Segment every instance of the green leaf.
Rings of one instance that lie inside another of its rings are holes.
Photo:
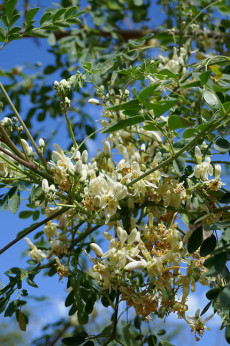
[[[186,161],[183,157],[179,157],[174,160],[173,161],[173,166],[176,172],[180,174],[181,173],[185,170],[186,166]]]
[[[20,14],[16,14],[12,16],[10,20],[10,26],[11,26],[21,18]]]
[[[81,24],[81,20],[78,18],[72,17],[68,19],[65,21],[69,24]]]
[[[201,313],[200,312],[200,316],[201,316],[206,313],[209,309],[212,303],[211,300],[203,309]]]
[[[186,129],[183,133],[183,135],[182,135],[184,139],[190,138],[196,136],[198,132],[198,130],[194,128],[188,128],[190,129]]]
[[[8,305],[8,306],[6,310],[5,309],[4,317],[11,317],[14,312],[16,311],[18,304],[18,299],[17,299],[13,301]]]
[[[8,194],[6,194],[3,199],[0,200],[1,209],[3,212],[7,210],[8,206],[8,203],[9,199]]]
[[[85,331],[81,331],[83,332],[79,332],[75,334],[71,337],[69,337],[62,339],[62,342],[65,344],[63,345],[72,346],[76,346],[80,345],[84,342],[88,335]]]
[[[68,19],[70,17],[76,12],[77,8],[76,7],[72,7],[68,9],[67,9],[65,14],[64,17],[66,19]]]
[[[14,9],[17,3],[17,0],[8,0],[6,3],[6,14],[8,19],[10,19],[11,18],[14,11]]]
[[[159,127],[158,127],[153,124],[146,124],[148,125],[144,125],[143,128],[148,131],[158,131],[159,129]]]
[[[230,144],[228,140],[224,138],[218,138],[215,143],[214,146],[214,148],[218,151],[222,152],[226,152],[226,151],[230,150]]]
[[[25,314],[20,310],[18,310],[18,314],[17,318],[19,325],[19,326],[22,331],[26,331],[26,327],[27,321],[28,320]]]
[[[203,238],[203,229],[204,228],[200,227],[193,232],[188,241],[188,252],[191,253],[195,252],[200,246],[202,242]]]
[[[33,8],[29,10],[26,15],[26,25],[29,25],[30,24],[32,20],[35,16],[37,13],[39,9],[40,8]]]
[[[11,35],[16,33],[20,31],[21,31],[21,27],[15,26],[17,27],[12,27],[14,28],[10,29],[8,35]]]
[[[87,313],[82,311],[79,311],[78,309],[77,316],[79,323],[83,325],[88,323],[89,317]]]
[[[203,97],[204,95],[204,98],[208,105],[214,110],[220,109],[220,103],[217,97],[213,92],[209,91],[205,91]]]
[[[222,239],[227,242],[230,242],[230,229],[225,230],[222,234]]]
[[[211,300],[215,300],[217,297],[220,291],[220,289],[218,288],[213,288],[209,290],[206,294],[207,299]]]
[[[201,82],[200,84],[200,81],[193,81],[188,83],[182,84],[181,83],[180,87],[185,89],[190,88],[191,88],[195,87],[200,86]]]
[[[4,42],[6,38],[6,34],[5,30],[1,27],[0,28],[0,42]]]
[[[230,306],[230,286],[226,286],[223,290],[219,295],[218,297],[220,302],[222,306],[222,307],[229,308]]]
[[[66,11],[66,9],[62,8],[64,9],[59,9],[54,15],[52,19],[52,21],[53,23],[57,21]]]
[[[159,85],[159,83],[158,83],[151,85],[145,88],[139,93],[139,97],[140,101],[142,101],[143,102],[147,97],[148,99],[148,97],[153,95],[153,91],[157,89]]]
[[[36,201],[41,200],[43,199],[44,195],[44,193],[41,186],[36,186],[38,187],[33,186],[33,187],[30,194],[29,198],[29,202],[33,205]]]
[[[212,71],[210,69],[209,71],[201,72],[202,73],[196,72],[194,72],[192,73],[195,78],[200,80],[202,85],[205,85],[208,81],[211,75]]]
[[[171,130],[175,130],[180,128],[184,128],[188,127],[192,125],[192,122],[191,122],[184,118],[180,117],[176,115],[173,115],[169,117],[168,121],[168,125]]]
[[[225,267],[225,266],[227,259],[227,254],[226,252],[222,252],[210,257],[209,258],[205,260],[204,265],[205,266],[209,269],[208,270],[204,275],[205,276],[214,276],[222,272],[222,271]]]
[[[27,34],[34,37],[45,38],[47,37],[47,33],[46,33],[42,30],[38,29],[34,29],[34,30],[27,32]]]
[[[48,36],[48,44],[49,42],[50,46],[54,46],[56,43],[56,38],[54,34],[55,33],[50,33]]]
[[[70,306],[74,303],[75,299],[75,290],[73,289],[68,295],[65,301],[65,305],[66,307]]]
[[[127,346],[131,346],[131,338],[132,340],[129,329],[129,325],[128,324],[124,327],[123,331],[124,333],[124,337],[125,343]]]
[[[52,14],[50,12],[46,12],[48,13],[45,13],[42,17],[40,21],[40,27],[42,25],[52,17]]]
[[[150,109],[153,109],[154,112],[157,117],[161,116],[162,115],[173,107],[178,103],[178,100],[161,100],[163,101],[159,101],[153,104],[151,104]]]
[[[18,190],[17,193],[16,192],[10,202],[9,207],[9,211],[14,214],[17,212],[20,206],[21,199],[20,194],[20,193]]]
[[[228,344],[230,344],[230,325],[227,325],[225,329],[225,338]]]
[[[28,218],[32,216],[34,212],[29,210],[27,211],[23,211],[19,213],[19,218],[24,219]]]
[[[102,75],[107,73],[114,65],[115,61],[111,59],[111,60],[104,61],[106,62],[104,63],[103,64],[100,69],[100,71]]]
[[[157,335],[165,335],[166,334],[166,330],[164,329],[160,329],[159,331],[158,329]]]
[[[140,123],[144,121],[144,117],[142,116],[133,116],[133,117],[123,120],[122,120],[117,123],[110,126],[106,128],[105,129],[102,133],[109,133],[117,131],[121,129],[123,129],[129,126],[135,125]]]
[[[26,282],[31,286],[35,288],[38,288],[38,285],[33,281],[33,277],[29,276],[26,278]]]
[[[230,124],[228,121],[228,123],[218,128],[217,131],[219,136],[224,138],[228,135],[230,134]]]
[[[0,301],[0,313],[2,313],[4,311],[9,300],[8,296],[7,298],[1,298]]]
[[[214,250],[216,246],[216,238],[213,233],[212,235],[204,240],[201,246],[200,251],[200,256],[204,257],[211,253]]]
[[[129,101],[128,101],[124,103],[112,106],[107,108],[107,110],[117,111],[124,110],[133,110],[137,111],[141,109],[141,107],[138,100],[131,100]]]
[[[226,220],[228,221],[221,221],[211,224],[207,226],[205,226],[205,230],[218,230],[226,228],[230,226],[230,220]]]

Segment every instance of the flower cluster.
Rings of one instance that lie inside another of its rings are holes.
[[[150,212],[148,216],[149,222],[143,225],[137,225],[134,219],[131,220],[130,230],[126,231],[119,221],[115,227],[115,238],[108,232],[102,233],[109,242],[108,250],[104,254],[100,246],[91,242],[91,248],[97,257],[95,258],[87,254],[94,264],[90,271],[90,275],[97,280],[98,284],[103,290],[108,289],[119,289],[122,294],[122,299],[127,301],[128,305],[133,306],[136,310],[137,314],[141,314],[146,320],[151,319],[151,313],[158,313],[160,317],[165,317],[174,312],[178,313],[178,317],[187,320],[185,313],[188,309],[187,300],[190,291],[194,292],[196,287],[196,283],[199,282],[203,285],[208,285],[210,280],[201,275],[205,273],[206,269],[203,265],[205,258],[201,258],[197,252],[193,254],[189,254],[182,239],[176,223],[172,223],[168,228],[163,222],[154,227],[153,216]],[[141,273],[145,279],[137,285],[138,277]]]
[[[191,322],[185,315],[188,308],[187,301],[189,293],[195,290],[197,282],[207,286],[210,282],[205,276],[204,258],[197,252],[190,254],[187,249],[187,235],[183,238],[184,232],[175,221],[179,215],[187,216],[187,226],[192,218],[196,217],[195,225],[209,224],[224,216],[223,211],[216,212],[216,201],[211,192],[220,190],[223,184],[220,178],[221,166],[212,164],[211,155],[207,155],[205,143],[190,150],[191,160],[194,166],[181,172],[170,157],[176,154],[178,149],[173,147],[174,132],[169,129],[168,117],[161,116],[154,122],[158,125],[151,128],[148,120],[143,120],[144,124],[137,124],[109,132],[96,156],[90,159],[87,150],[81,150],[81,145],[76,144],[67,152],[55,143],[51,159],[44,164],[42,154],[46,144],[41,137],[37,148],[30,138],[30,143],[24,139],[20,139],[22,150],[20,161],[15,160],[8,148],[4,148],[0,155],[0,172],[7,183],[28,175],[31,166],[33,175],[35,188],[40,191],[33,207],[42,208],[45,216],[57,220],[48,222],[43,229],[47,244],[40,249],[27,238],[30,249],[29,256],[40,263],[45,259],[56,262],[56,269],[61,278],[69,275],[72,270],[69,259],[73,254],[76,238],[80,232],[77,225],[84,224],[100,226],[107,225],[110,229],[102,234],[109,242],[109,249],[104,253],[97,243],[90,243],[96,258],[87,253],[93,263],[90,273],[97,281],[102,290],[119,289],[122,298],[147,320],[152,319],[151,314],[156,313],[163,318],[175,311],[179,317]],[[122,110],[110,111],[109,97],[114,107],[129,100],[129,90],[116,94],[112,89],[106,94],[101,87],[98,94],[102,101],[90,98],[89,102],[92,106],[106,104],[101,123],[104,128],[112,127],[120,121],[128,118],[127,113]],[[65,101],[66,94],[70,89],[70,83],[65,80],[53,83],[58,95]],[[164,68],[173,69],[176,74],[183,65],[183,50],[181,50],[182,57],[179,59],[176,53],[170,63],[174,62],[174,68],[165,61]],[[38,176],[42,171],[41,180],[38,184]],[[9,126],[9,122],[5,120],[3,126]],[[198,208],[195,199],[199,195]],[[149,113],[154,120],[154,112]],[[109,232],[114,228],[114,236]],[[37,161],[36,152],[41,160]],[[215,173],[214,179],[209,179]],[[192,234],[190,229],[187,234]]]

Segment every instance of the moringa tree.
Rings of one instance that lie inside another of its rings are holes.
[[[43,272],[50,276],[57,275],[66,282],[68,291],[64,305],[69,308],[70,320],[54,325],[57,332],[36,342],[52,346],[60,340],[67,345],[118,345],[170,345],[164,337],[165,330],[146,331],[145,324],[157,318],[166,318],[173,313],[190,325],[198,341],[207,328],[206,323],[215,313],[220,315],[223,321],[220,327],[225,329],[226,340],[230,343],[230,293],[228,264],[230,240],[230,193],[220,171],[226,172],[229,164],[230,105],[229,90],[230,69],[228,53],[229,47],[230,7],[227,1],[197,1],[185,3],[181,1],[157,1],[164,11],[161,25],[154,27],[150,19],[157,4],[142,0],[124,1],[62,1],[53,8],[31,8],[27,0],[23,12],[16,0],[8,0],[2,6],[1,49],[19,39],[47,38],[57,63],[46,66],[43,72],[34,76],[22,74],[20,70],[1,71],[4,80],[0,84],[3,116],[0,125],[1,210],[16,213],[20,207],[21,195],[28,200],[27,209],[20,212],[19,218],[31,218],[31,226],[21,232],[0,250],[0,255],[19,241],[27,240],[29,258],[24,268],[12,267],[5,273],[9,282],[1,286],[0,311],[6,316],[16,316],[20,329],[25,331],[28,320],[24,310],[29,290],[24,288],[24,282],[35,287],[36,276]],[[47,115],[64,118],[70,138],[63,149],[57,143],[51,148],[34,126],[34,116],[45,123]],[[200,284],[206,287],[209,303],[190,317],[188,309],[188,296]],[[93,327],[96,301],[113,310],[111,321],[103,330]],[[87,140],[103,133],[103,150],[98,150],[96,157],[88,157]],[[20,95],[30,96],[32,105],[24,119],[19,114],[24,98]],[[48,85],[45,76],[58,72],[61,78]],[[95,119],[89,116],[91,110],[100,116],[100,128],[95,128]],[[209,317],[202,317],[209,310]],[[128,318],[122,318],[125,310]]]

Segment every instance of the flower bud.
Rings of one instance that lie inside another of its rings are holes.
[[[146,264],[147,263],[143,260],[139,261],[133,261],[127,264],[124,268],[126,271],[131,271],[144,268]]]
[[[94,198],[94,206],[97,210],[98,209],[101,207],[101,197],[98,195],[97,194]]]
[[[100,101],[94,98],[90,98],[88,101],[88,103],[95,105],[101,105]]]
[[[54,81],[54,89],[58,88],[59,84],[59,82],[58,81]]]
[[[44,148],[45,147],[45,143],[43,138],[40,138],[39,141],[39,146],[40,148]]]
[[[82,163],[86,164],[88,159],[88,151],[86,150],[84,150],[82,154]]]
[[[110,143],[107,141],[106,140],[103,144],[104,153],[106,157],[110,157],[111,153]]]
[[[215,178],[218,179],[220,178],[221,170],[221,166],[218,164],[216,164],[215,167]]]
[[[43,179],[42,182],[42,189],[46,194],[49,190],[48,180],[47,179]]]
[[[80,173],[82,169],[82,162],[83,161],[79,160],[76,162],[75,169],[75,173]]]
[[[113,238],[111,234],[107,232],[103,232],[103,236],[108,240],[114,239]]]
[[[101,257],[103,256],[103,252],[101,248],[96,243],[92,243],[91,242],[90,247],[93,251],[97,257]]]

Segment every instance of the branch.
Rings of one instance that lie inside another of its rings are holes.
[[[24,122],[18,112],[11,100],[9,96],[1,82],[0,83],[0,87],[2,91],[10,106],[18,120],[22,126],[26,134],[34,148],[38,155],[38,156],[46,169],[47,170],[48,170],[48,166],[47,163],[40,150],[37,146],[32,136],[26,126]]]
[[[113,323],[113,327],[112,332],[110,336],[103,346],[106,346],[107,345],[112,341],[116,339],[117,324],[118,320],[118,315],[119,301],[119,297],[120,293],[118,289],[117,288],[116,297],[115,310],[114,314]]]
[[[37,223],[31,227],[27,230],[23,232],[17,237],[0,250],[0,255],[5,252],[5,251],[11,247],[23,238],[35,230],[49,221],[54,219],[55,217],[60,215],[67,211],[70,208],[66,207],[63,207],[65,208],[62,208],[58,211],[54,213],[49,217],[38,223]]]
[[[143,37],[147,35],[148,34],[152,34],[156,35],[160,34],[164,34],[168,33],[168,30],[164,30],[156,28],[149,28],[151,29],[141,30],[131,30],[133,29],[127,30],[113,30],[113,33],[101,30],[97,30],[93,29],[94,36],[95,35],[101,37],[105,37],[112,38],[114,34],[118,35],[122,40],[126,42],[130,40],[131,39],[138,39]],[[224,37],[226,40],[230,40],[230,32],[223,32],[211,30],[204,33],[200,31],[196,33],[188,34],[184,35],[185,38],[193,37],[199,37],[204,35],[209,38],[219,39]],[[55,31],[54,34],[57,41],[63,38],[71,36],[81,36],[81,33],[73,35],[70,30],[68,31]],[[18,33],[21,34],[26,38],[33,38],[33,36],[25,34],[24,36],[24,31],[22,31]],[[180,34],[179,30],[175,30],[175,35],[179,35]]]

